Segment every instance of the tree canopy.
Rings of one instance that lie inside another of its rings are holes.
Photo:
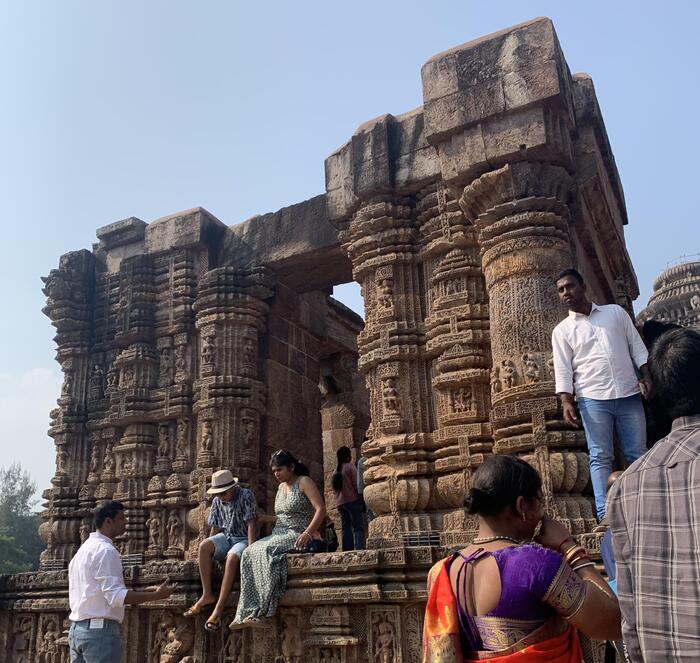
[[[36,569],[38,565],[38,557],[44,546],[37,532],[40,521],[39,514],[33,512],[32,507],[39,501],[34,498],[36,487],[29,474],[16,462],[6,469],[0,467],[0,573],[14,573]]]

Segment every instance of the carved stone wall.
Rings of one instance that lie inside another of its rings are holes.
[[[637,321],[640,325],[651,319],[666,323],[672,323],[684,327],[691,327],[700,329],[700,261],[680,263],[664,271],[655,281],[653,285],[653,292],[646,307],[637,317]]]
[[[550,335],[565,314],[556,297],[555,274],[566,266],[580,266],[597,300],[630,306],[639,289],[624,243],[625,203],[591,78],[569,72],[550,20],[538,19],[440,53],[422,67],[423,106],[400,116],[385,115],[364,124],[326,162],[326,194],[229,228],[200,208],[146,224],[134,218],[100,229],[95,250],[67,254],[46,279],[47,313],[57,330],[57,357],[66,376],[49,431],[56,442],[56,474],[47,492],[41,572],[0,578],[0,636],[14,660],[65,660],[66,563],[89,532],[89,513],[99,501],[116,496],[127,505],[127,530],[120,545],[129,586],[147,586],[169,573],[179,589],[168,601],[129,610],[124,630],[129,660],[170,662],[341,663],[412,661],[419,659],[426,572],[448,547],[468,544],[477,524],[461,507],[473,471],[489,453],[515,453],[531,461],[542,473],[547,511],[565,522],[594,556],[599,556],[583,433],[564,426],[554,390]],[[198,594],[195,552],[205,532],[207,480],[215,468],[227,465],[255,490],[262,507],[269,506],[276,487],[267,465],[270,452],[285,446],[306,461],[333,507],[329,482],[341,444],[366,457],[365,500],[375,516],[369,526],[368,550],[289,557],[289,583],[274,624],[254,632],[206,634],[200,617],[187,623],[178,615]],[[351,276],[362,286],[365,323],[329,297],[332,287]],[[668,272],[655,295],[658,301],[689,290]],[[603,660],[594,645],[587,660]]]

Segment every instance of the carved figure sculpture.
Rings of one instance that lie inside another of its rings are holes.
[[[209,420],[205,420],[203,423],[202,440],[201,447],[203,452],[211,452],[213,448],[213,443],[212,422]]]
[[[547,367],[548,375],[550,380],[555,380],[555,376],[554,363],[553,357],[549,357],[547,361]]]
[[[387,377],[382,379],[382,394],[384,410],[386,414],[398,414],[400,403],[398,390],[396,389],[394,377]]]
[[[375,660],[379,663],[391,663],[395,658],[396,641],[394,628],[386,618],[377,625],[378,634],[376,641],[376,649],[374,655]]]
[[[177,663],[183,660],[183,655],[187,654],[193,642],[193,633],[190,624],[182,621],[169,629],[168,636],[168,641],[163,648],[160,659],[160,663]]]
[[[104,464],[104,473],[112,473],[114,468],[114,460],[111,448],[108,448],[105,453]]]
[[[89,536],[91,530],[89,524],[84,520],[81,524],[79,532],[81,543],[85,542]]]
[[[38,651],[39,657],[38,656],[39,663],[59,663],[59,658],[60,654],[57,642],[59,635],[57,624],[54,620],[49,620],[47,627],[39,645]]]
[[[29,655],[30,641],[32,626],[32,621],[30,617],[25,617],[20,622],[12,637],[11,663],[30,663]]]
[[[121,473],[125,475],[130,474],[133,469],[133,462],[131,457],[127,455],[122,457],[121,466]]]
[[[176,457],[177,458],[187,458],[188,452],[188,442],[187,438],[188,428],[188,419],[179,419],[177,426]]]
[[[166,612],[158,620],[157,626],[154,630],[153,641],[151,646],[150,655],[151,663],[159,663],[165,647],[168,642],[168,635],[171,629],[174,628],[174,623],[170,614]]]
[[[186,369],[186,345],[182,344],[175,347],[175,367],[178,372],[184,372]]]
[[[493,366],[491,373],[491,391],[493,395],[500,393],[502,390],[502,385],[500,377],[499,366]]]
[[[106,380],[108,389],[116,388],[118,381],[118,370],[114,366],[110,366],[108,371]]]
[[[385,277],[378,280],[377,285],[377,301],[380,308],[390,308],[393,304],[393,295],[394,291],[393,282],[393,278],[389,277]]]
[[[146,524],[148,528],[149,536],[149,547],[160,548],[161,526],[161,521],[157,513],[153,513],[153,515],[147,520]]]
[[[255,362],[255,345],[254,341],[250,337],[246,337],[243,341],[243,362],[247,364],[251,364]]]
[[[103,387],[104,373],[101,367],[96,363],[93,368],[92,374],[90,379],[89,396],[89,401],[99,401],[103,396]]]
[[[452,408],[455,413],[459,413],[471,411],[473,408],[473,401],[471,389],[464,387],[460,387],[451,393],[452,398]]]
[[[202,356],[203,363],[207,365],[213,365],[215,361],[215,343],[214,345],[215,337],[212,335],[203,337],[201,354]]]
[[[535,357],[532,353],[527,352],[521,357],[525,368],[525,375],[527,383],[535,383],[539,381],[540,377],[540,369]]]
[[[503,383],[505,384],[506,390],[516,385],[516,369],[513,361],[508,359],[504,359],[501,363],[503,375]]]
[[[65,448],[62,447],[57,450],[57,475],[64,475],[67,473],[68,453]]]
[[[163,347],[161,351],[159,368],[160,382],[162,386],[166,386],[170,384],[170,380],[172,364],[172,360],[170,350],[168,347]]]
[[[130,365],[125,367],[121,374],[122,382],[122,387],[129,387],[133,385],[134,381],[134,367]]]
[[[89,468],[89,472],[92,474],[98,473],[99,469],[99,448],[93,442],[93,446],[91,452]]]
[[[285,663],[300,663],[303,649],[298,620],[298,615],[294,614],[286,614],[282,619],[282,624],[283,630],[282,635],[281,650]]]
[[[180,518],[176,511],[172,511],[168,519],[167,524],[169,543],[169,548],[182,548],[182,536],[183,526]]]
[[[158,456],[162,458],[164,457],[168,457],[170,453],[170,430],[168,424],[160,424],[158,430],[159,443],[158,446]]]
[[[62,388],[62,395],[67,396],[72,395],[72,391],[73,385],[74,380],[72,371],[66,371],[65,374],[63,383]]]

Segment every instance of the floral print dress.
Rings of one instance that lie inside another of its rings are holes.
[[[296,539],[307,528],[314,516],[315,509],[300,487],[298,480],[286,490],[280,484],[275,501],[275,513],[277,521],[271,535],[261,539],[246,548],[242,555],[240,565],[240,594],[234,623],[239,623],[247,619],[271,617],[276,613],[279,599],[286,589],[287,577],[287,553],[294,549]]]

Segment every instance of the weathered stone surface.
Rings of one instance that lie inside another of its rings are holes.
[[[640,325],[651,319],[666,323],[672,323],[684,327],[690,327],[700,329],[700,261],[687,261],[671,267],[664,271],[655,281],[653,285],[653,293],[649,300],[647,307],[638,315],[637,320]]]
[[[88,515],[97,502],[116,496],[127,505],[127,532],[119,543],[130,584],[145,587],[167,572],[180,586],[170,601],[130,611],[126,626],[128,659],[166,662],[351,663],[419,660],[426,569],[449,547],[468,544],[478,523],[461,508],[474,469],[491,453],[517,453],[542,472],[546,510],[563,521],[595,556],[599,555],[583,432],[565,427],[554,395],[551,329],[564,316],[553,284],[556,271],[569,265],[581,268],[597,301],[630,305],[638,286],[624,243],[625,205],[621,185],[591,81],[586,75],[570,76],[550,20],[538,19],[439,54],[423,67],[424,105],[400,116],[384,115],[360,126],[351,139],[326,160],[326,194],[228,228],[200,207],[146,224],[133,219],[101,229],[96,250],[67,253],[45,280],[46,312],[57,329],[58,359],[66,376],[49,431],[56,442],[56,474],[48,491],[41,533],[46,543],[41,572],[0,579],[0,634],[17,660],[65,655],[66,563],[89,532]],[[200,619],[187,625],[178,615],[199,590],[194,560],[206,527],[206,484],[215,467],[230,466],[269,507],[277,490],[265,463],[271,452],[283,446],[304,458],[332,507],[330,480],[341,444],[366,457],[365,500],[375,516],[369,527],[369,550],[289,558],[289,584],[274,624],[262,630],[206,636]],[[670,269],[658,281],[647,313],[692,324],[700,307],[700,270],[695,263]],[[365,322],[327,295],[332,286],[352,278],[362,286]],[[594,647],[586,660],[602,660]]]
[[[341,253],[336,229],[328,222],[326,196],[322,194],[303,202],[282,209],[274,213],[260,215],[231,227],[222,244],[220,258],[222,264],[244,264],[249,261],[270,266],[275,272],[278,278],[294,289],[301,292],[325,288],[351,280],[350,266]]]

